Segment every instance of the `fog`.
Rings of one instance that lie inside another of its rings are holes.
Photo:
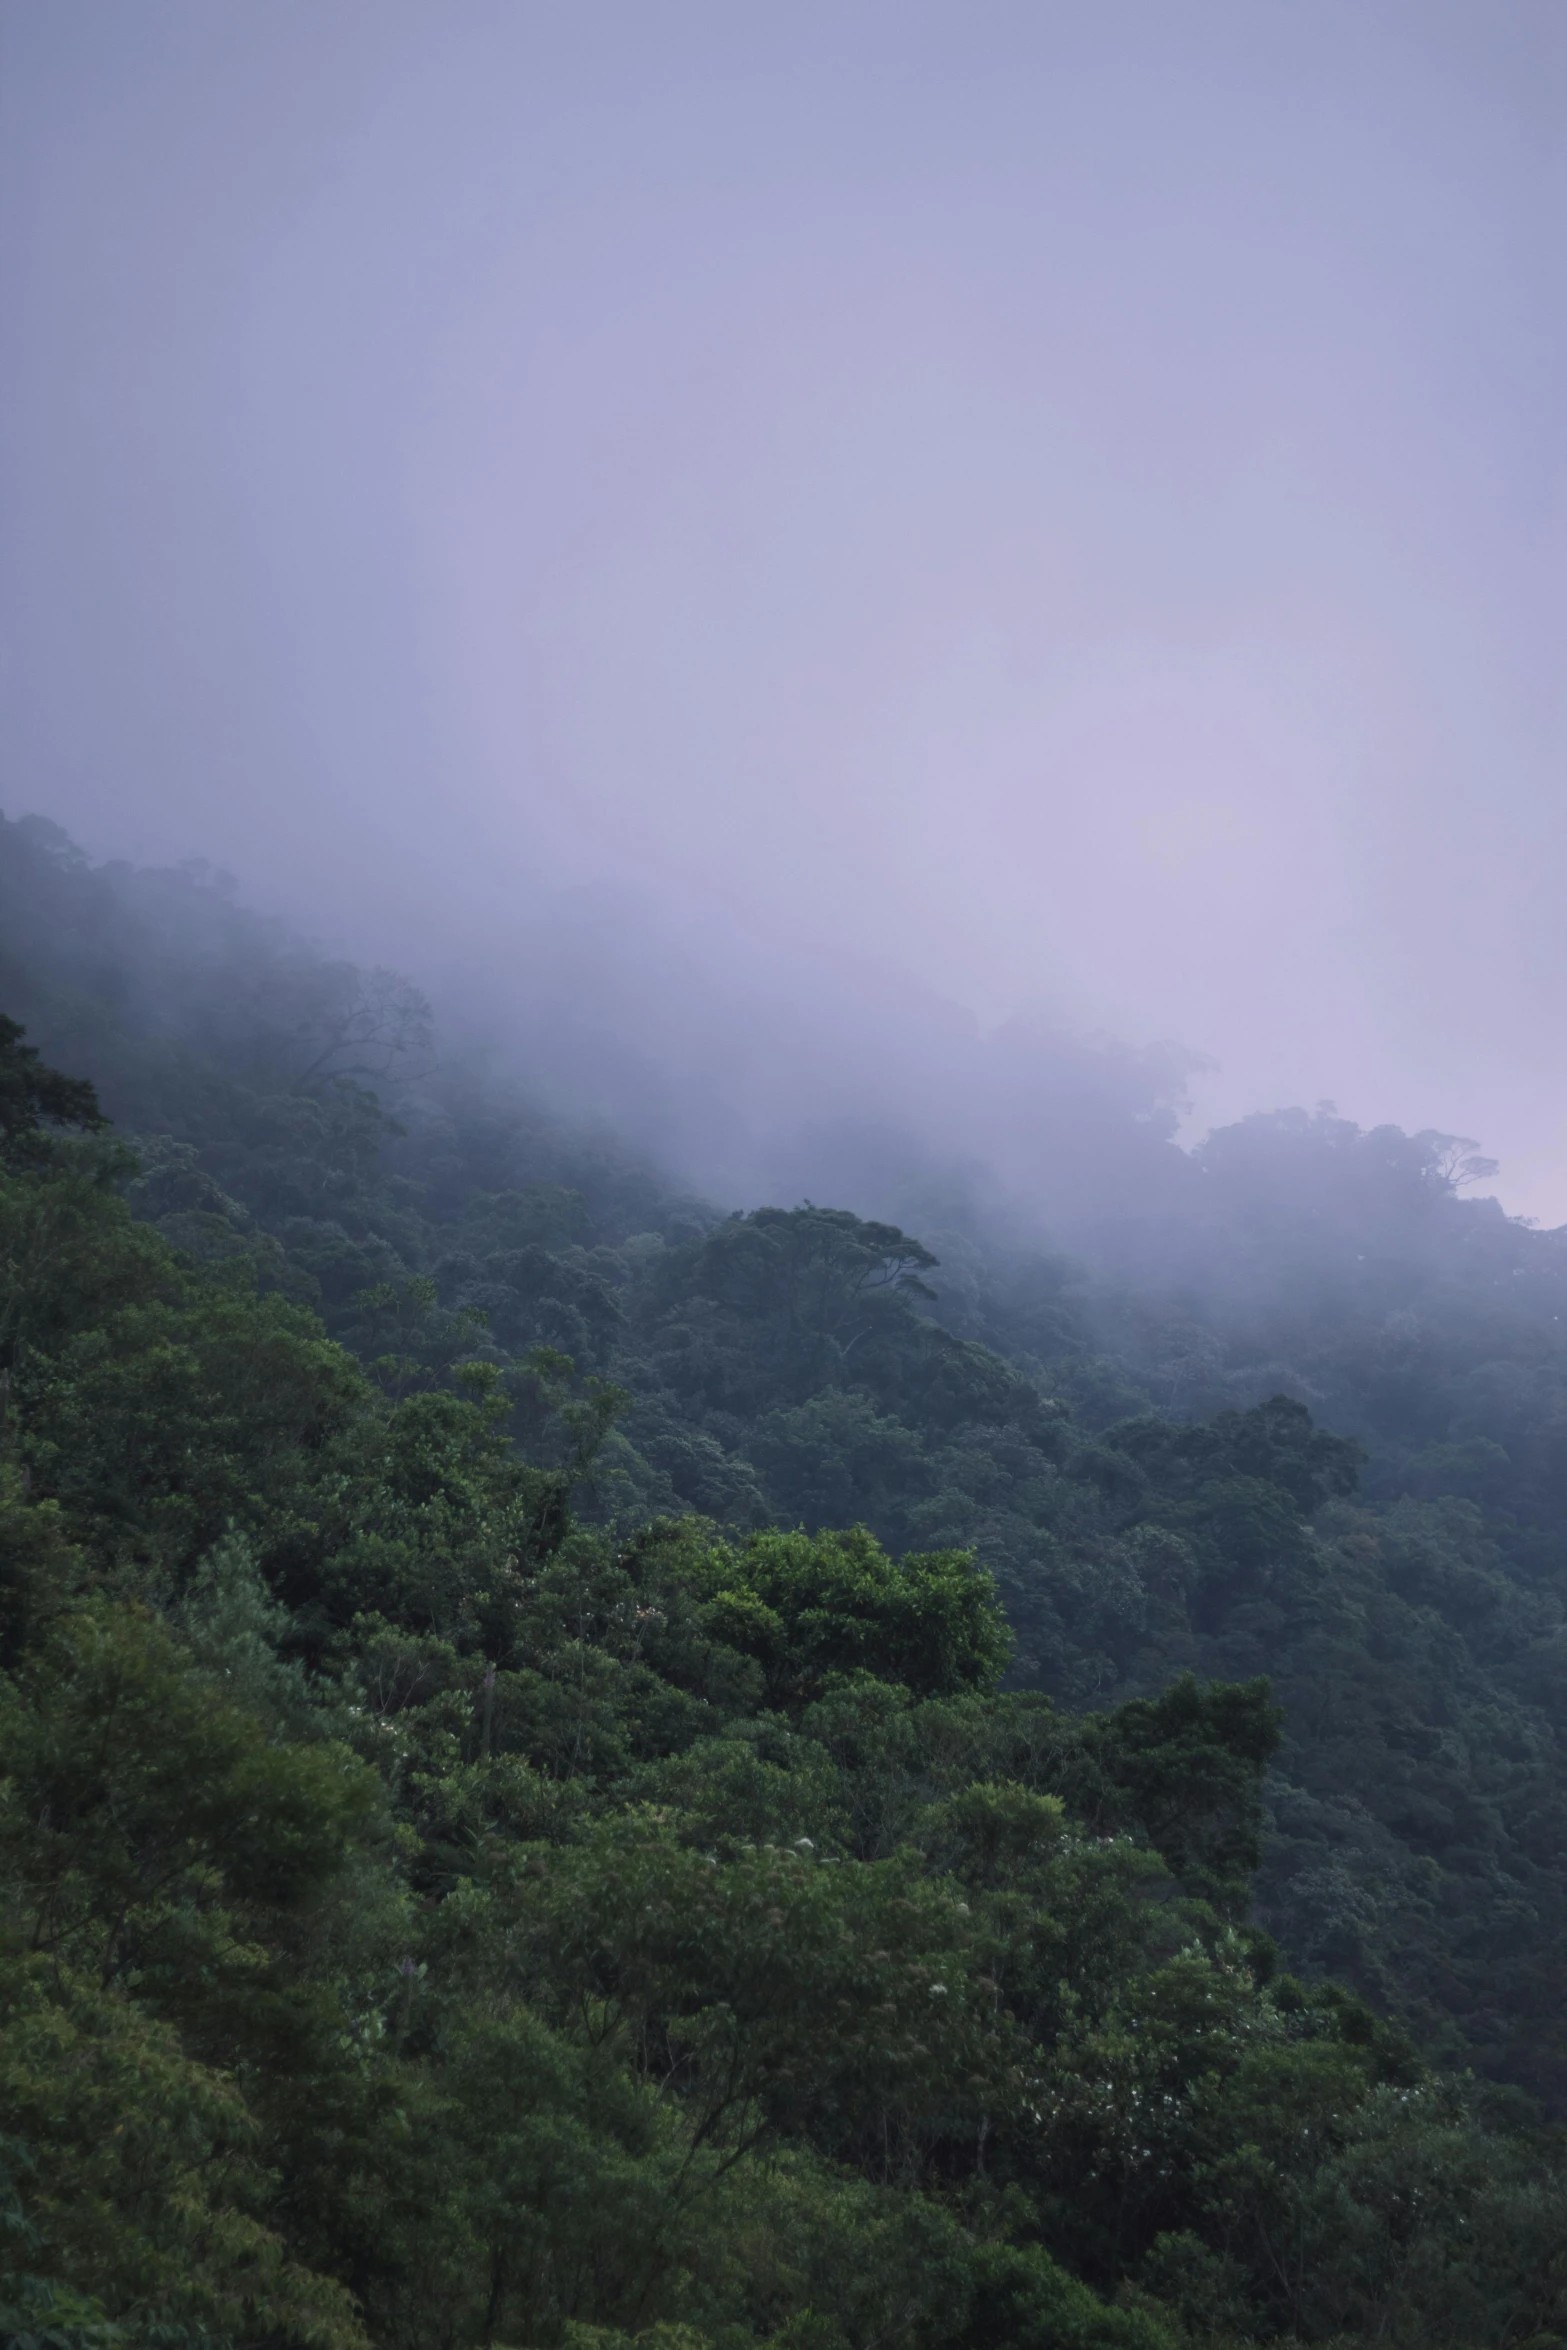
[[[404,966],[558,1096],[622,1121],[725,1197],[824,1188],[912,1136],[1021,1189],[1051,1153],[1049,1099],[1080,1065],[1041,1035],[1124,1040],[1093,1082],[1141,1086],[1151,1045],[1192,1057],[1187,1130],[1295,1101],[1482,1139],[1511,1210],[1567,1219],[1562,243],[1567,20],[1556,0],[1414,0],[753,5],[7,0],[0,91],[4,402],[2,806],[38,809],[102,856],[211,859],[335,946]]]

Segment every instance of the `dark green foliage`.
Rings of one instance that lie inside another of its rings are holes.
[[[1261,1407],[1245,1413],[1223,1412],[1195,1426],[1152,1417],[1118,1425],[1106,1441],[1137,1464],[1173,1505],[1189,1505],[1214,1489],[1237,1484],[1273,1487],[1304,1517],[1326,1500],[1354,1493],[1365,1457],[1362,1446],[1317,1428],[1303,1405],[1277,1395]]]
[[[63,1126],[89,1132],[101,1130],[106,1122],[90,1082],[68,1077],[44,1065],[36,1048],[23,1043],[25,1031],[18,1022],[0,1014],[0,1163],[15,1169],[38,1161],[47,1154],[48,1128]]]
[[[1156,1700],[1135,1700],[1084,1724],[1081,1764],[1064,1783],[1076,1812],[1104,1831],[1136,1827],[1184,1883],[1228,1909],[1245,1913],[1251,1879],[1261,1859],[1258,1782],[1278,1747],[1282,1715],[1265,1680],[1202,1689],[1187,1675]]]
[[[92,2347],[642,2350],[1228,2350],[1250,2341],[1474,2350],[1567,2342],[1561,2143],[1525,2095],[1477,2085],[1467,2066],[1547,2095],[1566,2077],[1567,1777],[1559,1751],[1562,1633],[1547,1280],[1496,1298],[1494,1266],[1548,1237],[1463,1217],[1456,1145],[1287,1121],[1211,1146],[1204,1170],[1238,1254],[1262,1260],[1325,1199],[1377,1236],[1375,1329],[1352,1284],[1279,1289],[1246,1338],[1216,1276],[1207,1323],[837,1208],[716,1217],[632,1160],[429,1067],[426,1009],[402,983],[322,962],[242,913],[208,877],[95,871],[39,824],[0,829],[0,963],[45,1061],[21,1063],[26,1128],[0,1193],[0,2340]],[[108,1141],[50,1059],[87,1071],[139,1142]],[[1291,1398],[1307,1360],[1324,1411]]]

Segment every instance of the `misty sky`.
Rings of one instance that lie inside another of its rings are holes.
[[[210,858],[335,940],[433,974],[489,971],[501,996],[573,937],[598,1009],[722,1093],[760,1032],[792,1040],[794,1100],[902,1056],[912,1086],[928,1037],[980,1034],[1017,1013],[1205,1051],[1199,1121],[1326,1095],[1351,1116],[1474,1133],[1503,1161],[1502,1198],[1553,1223],[1567,1218],[1567,736],[1563,694],[1567,11],[1560,0],[1033,0],[1033,5],[476,0],[0,0],[0,330],[3,334],[1,806],[53,815],[99,854]]]

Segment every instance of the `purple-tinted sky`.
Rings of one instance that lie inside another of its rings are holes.
[[[1567,10],[1560,0],[983,0],[594,5],[594,0],[0,0],[0,268],[4,344],[2,805],[50,813],[100,853],[213,857],[261,901],[420,969],[524,966],[519,938],[598,924],[605,1022],[624,1014],[720,1091],[747,1057],[744,1026],[717,1049],[726,1007],[793,1005],[801,1098],[833,1038],[887,1055],[912,980],[926,993],[910,1037],[1033,1008],[1080,1028],[1185,1040],[1220,1064],[1198,1089],[1203,1120],[1330,1095],[1350,1116],[1475,1133],[1503,1161],[1502,1198],[1554,1222],[1567,1217],[1567,752],[1562,454],[1567,432]]]

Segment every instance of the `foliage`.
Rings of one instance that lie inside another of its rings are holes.
[[[314,959],[202,877],[97,872],[38,824],[0,831],[10,1000],[140,1139],[103,1138],[46,1061],[21,1061],[39,1121],[0,1182],[0,2339],[80,2350],[187,2345],[846,2350],[1221,2350],[1246,2341],[1462,2349],[1567,2342],[1567,2186],[1554,2127],[1521,2093],[1562,2078],[1563,1775],[1547,1344],[1520,1383],[1522,1305],[1454,1272],[1463,1248],[1489,1266],[1494,1223],[1453,1196],[1474,1155],[1439,1137],[1355,1138],[1310,1122],[1209,1147],[1242,1253],[1299,1217],[1298,1168],[1449,1268],[1441,1342],[1317,1318],[1310,1357],[1322,1393],[1375,1406],[1308,1411],[1287,1360],[1260,1392],[1225,1383],[1241,1326],[1218,1281],[1208,1326],[1140,1326],[1126,1296],[835,1208],[714,1216],[624,1156],[428,1068],[428,1014],[409,990]],[[1205,1410],[1170,1408],[1171,1361]]]
[[[36,1162],[47,1155],[48,1129],[60,1126],[95,1132],[106,1123],[91,1084],[84,1080],[67,1077],[45,1065],[37,1049],[23,1042],[25,1031],[18,1022],[0,1014],[0,1160],[12,1168]]]

